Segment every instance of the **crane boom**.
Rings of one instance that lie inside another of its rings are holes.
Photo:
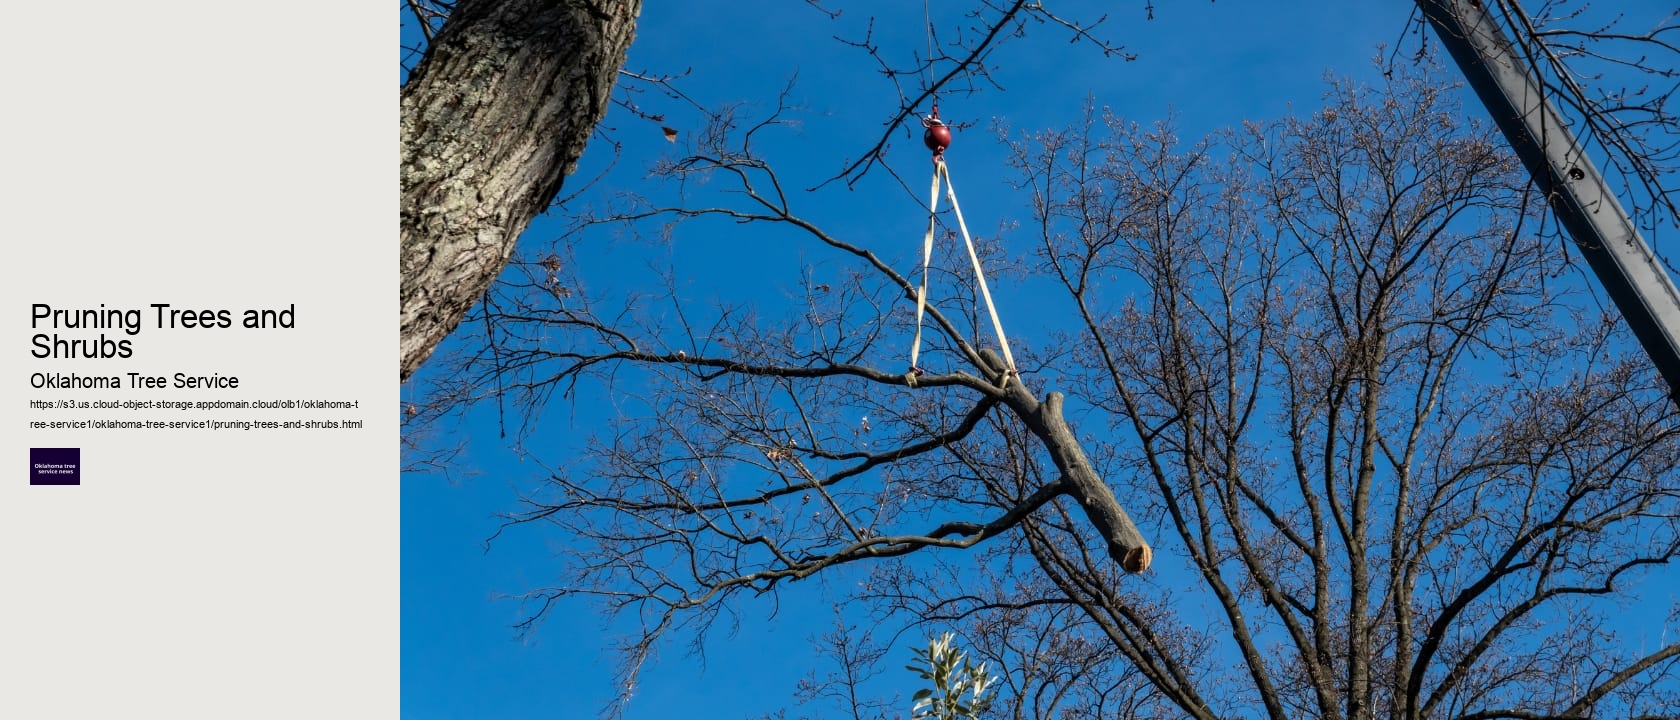
[[[1548,99],[1503,30],[1478,0],[1415,0],[1420,9],[1530,173],[1536,186],[1546,195],[1553,210],[1667,382],[1671,398],[1680,404],[1680,294],[1591,159]]]

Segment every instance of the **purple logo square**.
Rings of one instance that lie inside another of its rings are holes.
[[[30,448],[30,485],[80,485],[80,448]]]

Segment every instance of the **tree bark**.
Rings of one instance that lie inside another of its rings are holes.
[[[606,109],[612,87],[634,33],[641,0],[461,0],[401,90],[401,311],[400,376],[405,381],[430,355],[435,345],[452,331],[504,267],[518,236],[554,199]]]
[[[1118,502],[1112,490],[1096,472],[1063,416],[1061,392],[1050,392],[1042,403],[1018,378],[1009,378],[1004,402],[1044,442],[1053,462],[1068,484],[1069,492],[1104,539],[1111,558],[1130,574],[1146,571],[1152,561],[1152,550],[1133,521]],[[981,351],[981,357],[991,368],[995,377],[1007,377],[1008,367],[995,351],[988,348]]]

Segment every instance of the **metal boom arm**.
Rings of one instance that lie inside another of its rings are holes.
[[[1567,230],[1669,386],[1671,398],[1680,403],[1680,294],[1610,189],[1593,162],[1545,96],[1502,29],[1477,0],[1415,0],[1421,10],[1530,173],[1537,187],[1546,195],[1556,216]]]

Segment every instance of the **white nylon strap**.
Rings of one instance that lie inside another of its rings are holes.
[[[938,173],[944,176],[948,195],[976,275],[977,280],[1001,348],[1009,373],[1014,374],[1017,369],[999,317],[995,308],[976,250],[961,213],[948,170],[942,159],[938,163]]]
[[[924,313],[926,305],[929,267],[934,241],[935,226],[942,162],[935,167],[930,194],[930,215],[923,242],[923,271],[921,284],[917,296],[916,329],[910,355],[910,366],[912,374],[917,371]]]
[[[937,210],[938,191],[942,177],[974,270],[979,288],[986,305],[994,330],[997,334],[1004,359],[1011,374],[1016,372],[1015,362],[989,290],[976,249],[960,210],[948,169],[943,159],[937,159],[931,192],[929,224],[924,237],[923,268],[922,282],[917,297],[917,325],[911,351],[911,373],[916,371],[921,341],[923,318],[926,305],[929,266],[932,252]]]

